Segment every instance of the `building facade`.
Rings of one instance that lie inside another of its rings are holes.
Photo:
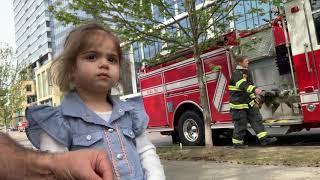
[[[53,19],[50,12],[48,11],[48,7],[52,4],[52,0],[13,0],[14,14],[15,27],[16,47],[16,56],[19,63],[25,67],[30,67],[32,75],[30,80],[34,80],[36,84],[40,83],[35,78],[35,71],[43,65],[52,60],[53,54],[53,47],[54,43],[53,32]],[[37,89],[36,93],[39,98],[39,92]],[[36,101],[36,98],[30,99]]]
[[[48,10],[48,6],[51,4],[51,0],[13,0],[14,14],[15,27],[16,47],[16,55],[19,62],[26,66],[32,65],[30,66],[36,67],[37,63],[41,64],[48,60],[51,60],[53,51],[52,49],[53,45],[53,41],[52,36],[53,31],[52,27],[53,27],[52,19]]]

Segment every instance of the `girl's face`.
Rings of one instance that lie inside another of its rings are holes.
[[[245,68],[248,68],[249,64],[249,61],[246,57],[239,65]]]
[[[91,38],[90,36],[90,41],[93,41],[92,46],[85,49],[78,54],[76,59],[76,63],[74,71],[72,75],[76,89],[79,88],[88,92],[106,93],[109,90],[118,82],[119,78],[120,59],[115,42],[106,32],[102,31],[94,32]]]

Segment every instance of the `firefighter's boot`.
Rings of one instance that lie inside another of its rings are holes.
[[[231,148],[236,149],[244,149],[248,147],[248,145],[240,144],[233,144],[233,147]]]
[[[277,141],[277,138],[275,137],[265,137],[260,139],[260,143],[262,146],[266,146],[271,144]]]

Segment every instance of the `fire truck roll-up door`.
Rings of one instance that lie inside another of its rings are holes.
[[[297,76],[298,92],[300,97],[304,121],[305,123],[319,122],[320,120],[319,92],[320,54],[320,1],[316,0],[294,0],[286,2],[285,9],[286,17],[290,39],[293,58],[294,68]]]

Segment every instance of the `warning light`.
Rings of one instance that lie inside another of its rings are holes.
[[[298,6],[294,6],[292,7],[291,8],[291,13],[297,13],[299,11],[299,7]]]

